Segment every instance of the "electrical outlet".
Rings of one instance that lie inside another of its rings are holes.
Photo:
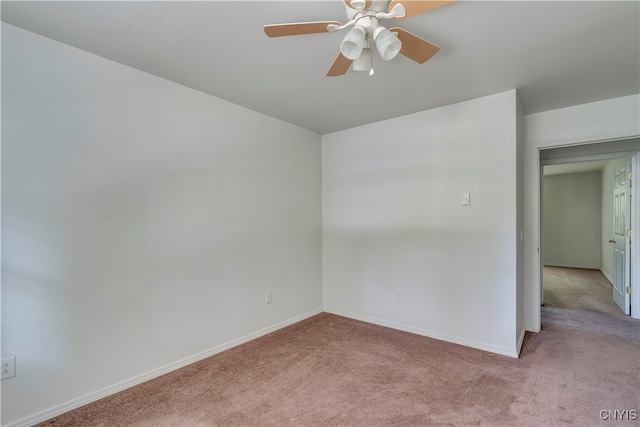
[[[9,356],[1,359],[1,379],[3,380],[8,378],[15,377],[16,373],[16,356]]]
[[[395,302],[401,302],[401,297],[400,292],[396,292],[395,295]]]
[[[267,291],[268,292],[265,292],[264,300],[265,304],[270,304],[272,301],[271,296],[271,292]]]

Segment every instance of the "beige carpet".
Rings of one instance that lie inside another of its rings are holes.
[[[612,297],[612,285],[604,275],[598,270],[555,267],[544,267],[543,274],[544,304],[548,307],[564,308],[574,310],[582,310],[616,314],[623,314],[622,310],[617,306]]]
[[[363,426],[442,425],[550,426],[570,424],[582,426],[603,425],[638,425],[638,421],[602,421],[600,410],[640,410],[640,322],[626,316],[543,307],[543,330],[538,334],[527,334],[520,359],[514,359],[324,313],[264,337],[45,422],[43,426]]]

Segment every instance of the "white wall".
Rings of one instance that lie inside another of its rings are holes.
[[[323,213],[324,299],[326,311],[361,319],[512,356],[517,355],[517,259],[519,234],[517,230],[517,96],[515,90],[491,96],[330,134],[323,136]],[[463,192],[471,192],[471,206],[460,206]],[[394,301],[399,291],[401,302]]]
[[[540,314],[541,282],[539,250],[540,242],[540,163],[539,152],[541,148],[566,146],[576,144],[634,137],[640,136],[640,94],[601,101],[555,110],[527,115],[524,122],[525,134],[525,243],[525,305],[526,309],[525,318],[527,331],[540,331]]]
[[[525,116],[525,140],[527,145],[537,148],[562,146],[590,142],[603,141],[638,136],[640,131],[640,94],[622,97],[532,114]]]
[[[613,282],[613,250],[614,246],[607,241],[614,238],[613,231],[613,202],[614,176],[615,170],[624,166],[626,162],[626,158],[612,160],[606,165],[602,172],[602,203],[601,210],[602,214],[601,235],[601,270],[608,280]]]
[[[2,381],[2,424],[29,424],[238,343],[322,310],[321,233],[321,139],[319,135],[2,23],[2,354],[17,356],[17,377]],[[266,290],[272,291],[273,302],[267,306],[262,301]]]
[[[544,176],[543,204],[543,251],[544,265],[577,268],[600,269],[601,263],[602,214],[601,210],[602,202],[602,174],[598,171],[592,172]]]

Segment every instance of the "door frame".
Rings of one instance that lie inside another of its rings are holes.
[[[543,301],[542,284],[543,275],[542,248],[542,197],[543,163],[541,159],[541,151],[566,147],[583,146],[601,143],[637,139],[638,135],[624,138],[616,138],[604,140],[582,142],[540,147],[535,147],[533,165],[531,172],[533,190],[532,199],[532,236],[534,240],[529,247],[535,260],[531,269],[532,286],[529,290],[529,311],[530,315],[527,330],[538,333],[541,329],[541,311],[540,306]],[[632,157],[632,180],[631,197],[632,209],[630,225],[632,230],[631,253],[631,318],[640,319],[640,257],[634,255],[640,253],[640,153],[634,152],[632,153],[610,153],[610,158],[625,157]],[[603,159],[609,154],[602,154]]]
[[[631,271],[631,318],[640,319],[640,240],[640,161],[640,153],[636,153],[632,158],[631,205],[631,224],[632,228],[630,265]]]

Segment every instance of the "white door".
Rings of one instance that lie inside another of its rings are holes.
[[[630,254],[629,223],[631,203],[629,199],[630,195],[630,183],[629,174],[631,171],[631,163],[629,158],[626,163],[614,170],[614,188],[613,213],[614,219],[613,230],[614,238],[609,241],[614,244],[613,265],[613,297],[617,305],[622,309],[625,314],[630,314]]]

